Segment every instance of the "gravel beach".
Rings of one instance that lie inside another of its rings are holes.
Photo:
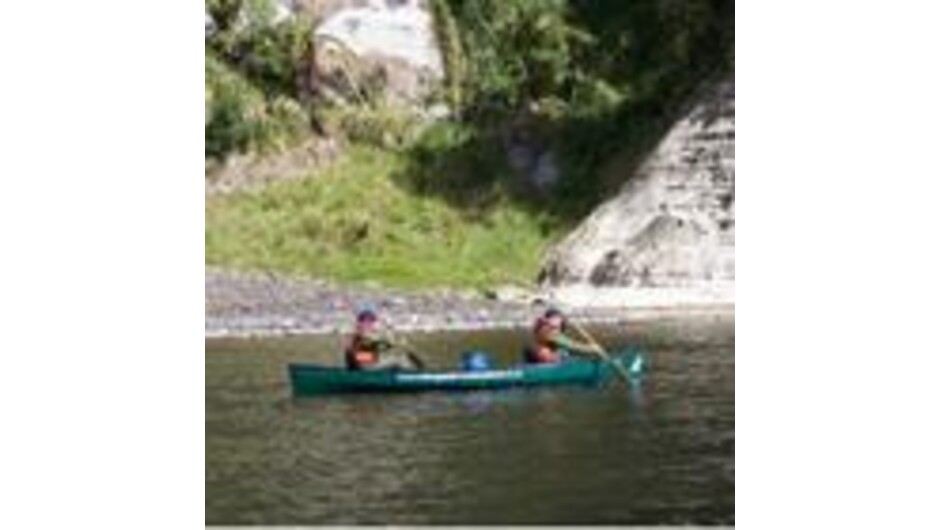
[[[404,331],[448,331],[527,327],[548,304],[537,296],[521,297],[517,300],[502,300],[476,292],[448,290],[414,292],[365,286],[361,287],[340,286],[324,281],[291,278],[271,274],[238,272],[207,267],[205,275],[205,334],[206,338],[267,336],[345,332],[349,330],[354,313],[362,307],[375,308],[394,328]],[[584,308],[571,308],[566,311],[580,321],[595,324],[613,324],[621,322],[669,317],[710,318],[734,314],[734,304],[717,305]]]

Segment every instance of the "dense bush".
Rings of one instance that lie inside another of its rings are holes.
[[[626,152],[637,160],[673,119],[683,103],[702,82],[733,69],[734,27],[734,3],[726,0],[432,0],[438,33],[448,70],[448,97],[460,117],[477,128],[504,128],[520,122],[540,145],[552,145],[564,164],[563,179],[556,192],[566,211],[581,212],[570,203],[579,202],[588,207],[609,191],[599,177],[601,164],[615,152]],[[458,154],[461,158],[467,153],[464,145]]]
[[[624,102],[669,99],[687,90],[711,71],[730,65],[733,60],[734,6],[730,0],[526,0],[434,0],[432,4],[437,20],[439,40],[443,40],[449,70],[458,69],[454,82],[460,85],[465,111],[514,113],[534,102],[547,101],[556,108],[561,104],[574,112],[596,113],[600,110],[611,111]],[[459,35],[459,43],[453,43],[455,30]]]
[[[214,29],[206,37],[206,157],[222,158],[230,153],[249,150],[266,151],[286,147],[309,130],[310,114],[299,102],[303,88],[301,82],[310,52],[310,21],[302,17],[292,17],[280,21],[276,20],[274,7],[270,0],[208,0],[207,11],[212,18]]]
[[[561,156],[565,171],[560,193],[592,199],[603,191],[595,181],[598,165],[623,146],[640,153],[670,119],[682,100],[706,77],[733,68],[734,5],[728,0],[430,0],[439,43],[445,56],[446,86],[442,94],[465,126],[474,127],[495,140],[488,130],[510,127],[522,116],[527,127],[535,124],[538,143],[552,145]],[[366,98],[358,104],[311,103],[300,80],[306,79],[312,52],[311,21],[297,16],[278,21],[271,0],[206,0],[215,29],[206,36],[207,113],[206,156],[221,157],[232,151],[274,148],[287,144],[315,120],[327,124],[330,132],[352,140],[390,148],[403,147],[414,138],[415,117],[374,104],[377,98]]]
[[[243,76],[208,53],[206,57],[205,87],[206,101],[205,150],[206,157],[222,158],[227,154],[252,150],[259,151],[274,151],[287,147],[303,135],[309,127],[309,117],[303,108],[293,99],[280,95],[267,96]]]
[[[342,105],[328,106],[318,109],[318,117],[329,135],[341,137],[351,142],[383,148],[394,149],[408,146],[418,138],[423,124],[421,117],[415,114],[412,110],[381,103],[371,103],[360,105]]]

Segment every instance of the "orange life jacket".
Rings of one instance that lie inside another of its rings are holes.
[[[527,351],[526,362],[541,364],[556,363],[561,361],[561,356],[556,344],[552,339],[553,331],[547,320],[543,318],[539,318],[536,322],[534,328],[534,335],[535,343],[534,347]]]
[[[372,365],[378,362],[378,352],[367,345],[362,336],[356,334],[351,337],[349,345],[346,350],[346,360],[347,368],[353,370]]]

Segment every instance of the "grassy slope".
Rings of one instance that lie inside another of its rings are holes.
[[[412,288],[440,286],[481,287],[510,282],[532,282],[544,250],[558,234],[545,228],[546,224],[537,215],[499,201],[473,220],[438,198],[409,193],[396,184],[393,175],[405,169],[405,156],[368,147],[352,147],[343,160],[323,174],[304,180],[275,185],[260,193],[206,199],[206,264],[240,268],[261,269],[354,282],[376,281],[382,284]]]
[[[277,150],[302,137],[313,120],[350,141],[395,147],[386,150],[357,148],[328,173],[304,181],[280,184],[259,194],[206,199],[206,262],[211,265],[278,271],[354,282],[369,281],[401,286],[487,286],[507,282],[532,282],[545,247],[621,185],[618,177],[626,172],[658,138],[680,104],[703,79],[723,69],[733,69],[734,3],[727,0],[639,1],[597,0],[572,8],[566,1],[502,2],[495,0],[436,0],[431,3],[446,63],[448,99],[461,121],[412,139],[410,121],[370,105],[360,108],[303,107],[296,92],[297,65],[306,60],[309,43],[307,21],[271,27],[259,18],[247,31],[234,31],[237,12],[211,1],[212,13],[229,21],[206,40],[206,103],[212,117],[206,128],[206,156],[222,158],[231,152]],[[563,176],[551,194],[534,193],[506,169],[506,155],[501,139],[508,127],[557,153]],[[622,171],[599,171],[613,158]]]

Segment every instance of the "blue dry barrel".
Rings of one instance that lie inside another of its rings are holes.
[[[469,351],[463,353],[461,357],[461,369],[465,371],[483,371],[491,369],[491,364],[489,356],[486,352],[478,351]]]

